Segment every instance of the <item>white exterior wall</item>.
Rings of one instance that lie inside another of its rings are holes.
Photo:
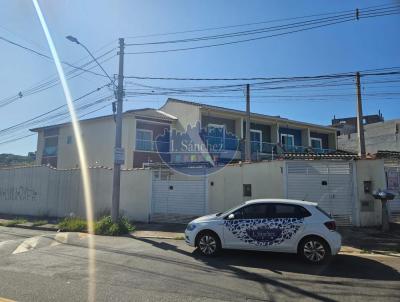
[[[178,118],[175,128],[179,131],[186,131],[189,124],[193,127],[196,126],[196,123],[201,121],[200,107],[195,105],[182,103],[172,102],[167,102],[164,106],[159,109]]]
[[[364,193],[364,181],[372,181],[372,192],[379,189],[386,190],[386,178],[384,168],[384,160],[359,160],[355,162],[356,172],[355,170],[356,188],[355,186],[356,194],[356,203],[355,207],[359,216],[359,226],[374,226],[381,225],[382,220],[381,213],[381,203],[379,200],[375,200],[372,194]],[[373,211],[361,211],[361,201],[370,201],[373,205]]]
[[[98,119],[88,120],[80,123],[81,131],[83,140],[86,150],[88,162],[89,166],[99,166],[113,167],[114,158],[115,130],[115,123],[112,117]],[[59,126],[57,165],[57,169],[70,169],[79,167],[79,159],[77,151],[76,141],[71,124]],[[135,118],[131,115],[125,115],[123,119],[122,146],[125,150],[125,165],[122,165],[122,168],[131,168],[133,164],[133,155],[135,136]],[[39,166],[42,160],[42,153],[44,145],[43,129],[38,132],[37,157],[36,162]],[[67,137],[72,135],[72,144],[67,144]]]
[[[271,162],[263,162],[251,164],[244,164],[241,166],[228,166],[217,172],[208,176],[209,206],[208,204],[209,213],[219,212],[224,211],[251,199],[264,198],[284,198],[284,177],[283,173],[284,161],[273,161]],[[252,184],[252,197],[243,197],[243,184]],[[213,186],[210,185],[213,181]]]
[[[6,169],[0,169],[0,213],[21,215],[65,217],[72,213],[81,217],[85,217],[85,209],[79,169],[65,170],[58,170],[43,166]],[[273,161],[249,164],[227,166],[220,170],[207,176],[205,180],[208,194],[206,202],[206,213],[221,212],[240,204],[249,199],[266,198],[286,198],[286,161]],[[351,206],[355,209],[355,224],[359,226],[381,225],[381,208],[380,201],[375,200],[371,194],[364,193],[364,181],[372,181],[372,190],[387,188],[383,160],[362,160],[354,162],[354,202]],[[152,189],[152,170],[142,169],[123,170],[121,176],[121,212],[131,219],[147,222],[151,211]],[[90,172],[95,214],[99,215],[111,209],[112,170],[103,168],[91,168]],[[198,177],[176,174],[172,176],[171,181],[183,181],[200,179]],[[243,197],[243,184],[252,184],[252,197]],[[374,209],[367,211],[361,211],[361,201],[371,201]]]
[[[0,213],[19,215],[62,217],[69,216],[71,212],[80,217],[85,217],[86,213],[81,182],[80,169],[66,170],[58,170],[43,166],[0,170]],[[121,212],[129,218],[138,221],[148,221],[151,190],[151,175],[149,170],[132,170],[121,172],[121,195],[120,206]],[[99,216],[110,211],[111,207],[112,187],[112,169],[92,168],[90,172],[93,200],[94,215]]]

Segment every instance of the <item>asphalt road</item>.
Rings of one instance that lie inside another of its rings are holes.
[[[301,262],[296,256],[282,254],[227,251],[218,257],[210,259],[204,258],[180,240],[166,240],[122,238],[96,236],[96,301],[294,301],[400,301],[400,257],[340,254],[325,266],[311,266]],[[86,234],[48,232],[0,227],[0,297],[18,301],[87,301],[88,276],[87,271],[88,259],[87,238]]]

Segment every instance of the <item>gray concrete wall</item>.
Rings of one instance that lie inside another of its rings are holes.
[[[380,150],[385,151],[400,151],[400,120],[393,120],[384,122],[366,125],[364,126],[365,132],[366,152],[373,154]],[[358,142],[357,133],[353,133],[348,135],[342,135],[338,136],[338,148],[342,150],[358,153]]]

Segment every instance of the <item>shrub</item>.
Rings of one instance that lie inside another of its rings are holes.
[[[58,226],[61,231],[80,232],[86,232],[87,230],[87,224],[86,220],[76,217],[67,217],[60,221],[58,225]]]
[[[113,223],[112,220],[111,216],[106,216],[98,220],[95,224],[95,234],[102,235],[106,235],[115,236],[120,235],[127,234],[130,232],[134,231],[134,227],[131,224],[128,219],[124,217],[120,217],[117,222],[118,223]]]

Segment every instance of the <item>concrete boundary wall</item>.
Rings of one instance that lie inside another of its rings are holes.
[[[0,213],[7,214],[40,216],[63,217],[68,216],[72,213],[83,218],[86,213],[83,196],[80,169],[64,170],[58,170],[44,166],[35,166],[6,169],[0,169]],[[222,212],[247,200],[261,198],[286,198],[287,182],[286,167],[287,161],[278,161],[262,162],[251,164],[229,165],[213,173],[211,170],[206,171],[206,213]],[[358,160],[353,163],[353,180],[354,188],[353,193],[348,195],[352,201],[351,205],[355,218],[352,225],[361,226],[368,226],[379,225],[381,221],[380,202],[375,200],[371,194],[373,190],[386,189],[386,180],[383,160]],[[121,194],[120,207],[121,213],[131,219],[138,221],[149,222],[152,204],[153,176],[154,170],[146,169],[134,169],[132,170],[123,170],[121,174]],[[90,171],[94,202],[94,212],[97,217],[110,212],[112,192],[112,169],[101,167],[93,167]],[[168,181],[185,181],[199,179],[199,176],[191,176],[170,171]],[[251,185],[251,196],[244,196],[244,185]],[[368,182],[372,185],[370,193],[364,192],[364,182]],[[318,195],[314,201],[319,202]]]
[[[85,217],[86,212],[83,195],[80,169],[64,170],[58,170],[43,166],[0,169],[0,213],[18,215],[24,215],[58,217],[68,216],[72,213],[80,217]],[[149,170],[128,170],[121,173],[121,199],[120,204],[121,212],[131,219],[139,221],[147,221],[150,204],[149,203],[151,191],[151,175]],[[102,167],[90,168],[90,171],[95,216],[99,216],[110,211],[111,206],[112,182],[112,170]]]

